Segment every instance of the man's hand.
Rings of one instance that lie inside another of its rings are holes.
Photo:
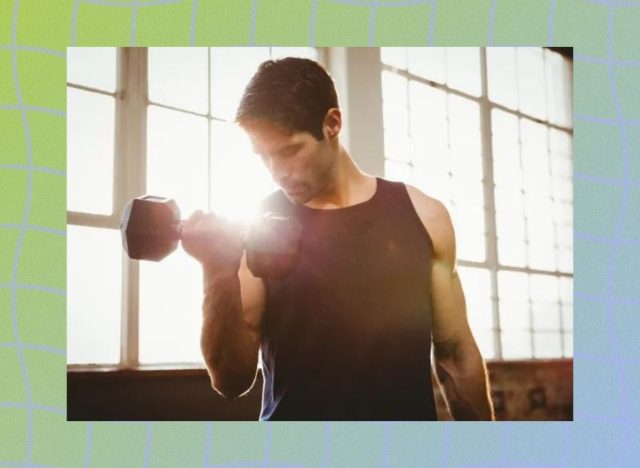
[[[201,211],[196,211],[183,224],[181,235],[182,244],[185,251],[201,263],[205,272],[210,275],[236,275],[239,269],[243,252],[241,235],[238,227],[224,221],[213,213],[205,214]]]

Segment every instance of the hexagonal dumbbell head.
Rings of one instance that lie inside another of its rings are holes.
[[[248,231],[246,246],[247,265],[254,276],[269,279],[279,279],[285,277],[296,265],[299,257],[302,241],[302,226],[299,221],[294,218],[283,217],[273,213],[267,213]]]
[[[129,257],[138,260],[160,261],[176,249],[180,238],[181,221],[179,208],[173,200],[161,197],[149,196],[144,196],[132,200],[125,209],[120,226],[123,246]]]

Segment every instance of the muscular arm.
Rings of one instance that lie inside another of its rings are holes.
[[[451,220],[446,207],[440,202],[423,194],[413,187],[407,187],[417,212],[432,238],[434,250],[431,284],[433,322],[432,327],[436,372],[440,384],[443,389],[447,403],[455,420],[495,420],[489,392],[489,386],[485,364],[470,329],[466,315],[465,299],[456,267],[456,255],[455,236]]]
[[[204,292],[201,349],[211,380],[213,388],[219,393],[227,398],[236,398],[251,389],[255,380],[260,342],[260,324],[264,303],[265,292],[262,280],[252,276],[243,257],[238,274],[220,274],[204,271]]]

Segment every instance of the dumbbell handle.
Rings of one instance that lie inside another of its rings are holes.
[[[241,235],[242,248],[245,249],[247,248],[249,231],[248,229],[242,229],[239,231],[240,237]],[[182,237],[182,230],[186,221],[182,219],[178,224],[176,228],[176,240],[180,240]]]

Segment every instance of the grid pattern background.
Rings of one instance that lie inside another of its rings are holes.
[[[53,2],[5,0],[0,1],[0,183],[3,195],[0,218],[0,466],[414,466],[580,466],[627,465],[640,458],[640,447],[637,443],[640,400],[633,396],[640,383],[637,333],[639,228],[640,184],[640,50],[636,36],[640,19],[640,1],[575,0],[535,2],[498,0],[470,2],[463,8],[459,2],[404,0],[391,1],[343,0],[284,1],[280,0],[192,1],[154,0],[64,0]],[[67,45],[192,45],[575,45],[574,84],[575,169],[574,296],[576,310],[574,423],[493,424],[329,423],[278,424],[168,423],[67,423],[65,419],[65,254],[66,235],[65,66]]]

